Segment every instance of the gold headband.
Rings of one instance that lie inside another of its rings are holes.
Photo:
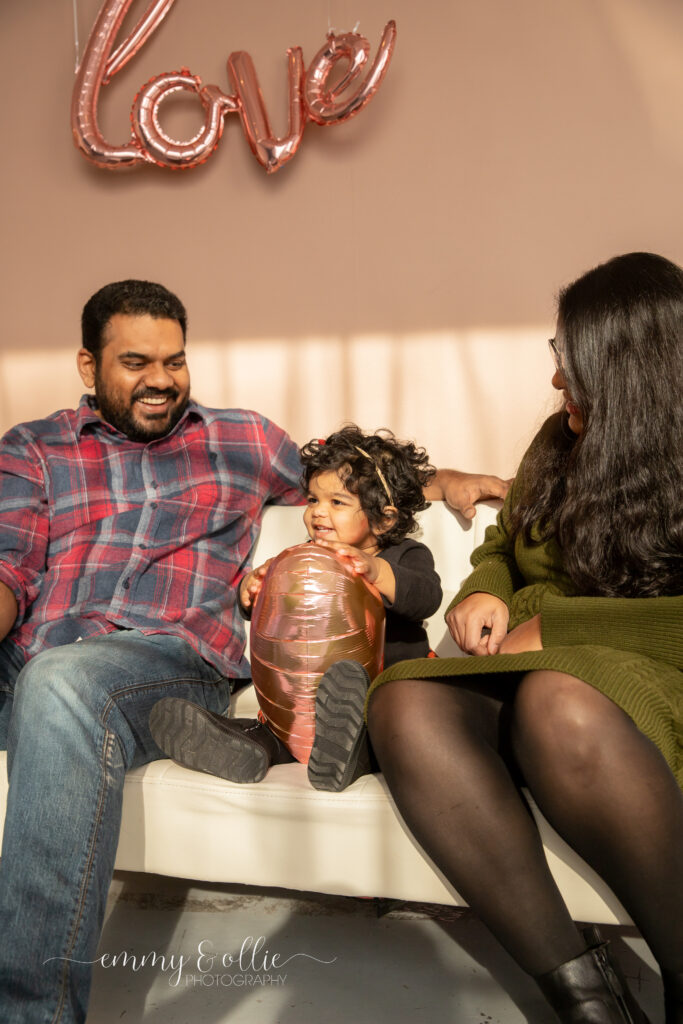
[[[390,489],[382,472],[375,460],[365,451],[361,448],[354,445],[353,447],[362,455],[370,461],[371,461],[386,493],[390,505],[393,505],[393,501]]]

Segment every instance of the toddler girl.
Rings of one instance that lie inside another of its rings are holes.
[[[324,440],[310,441],[302,450],[302,487],[307,498],[304,521],[310,540],[332,550],[354,573],[361,574],[378,589],[386,609],[384,666],[429,654],[429,647],[422,621],[438,609],[443,592],[428,547],[406,536],[418,528],[414,513],[428,507],[423,492],[435,473],[426,453],[411,442],[399,442],[389,430],[367,435],[354,425],[348,425]],[[150,720],[152,734],[161,749],[180,764],[240,783],[261,781],[272,764],[294,760],[287,749],[262,720],[228,719],[185,701],[167,697],[154,707]],[[340,791],[371,767],[362,712],[369,679],[363,666],[353,661],[339,661],[322,676],[316,695],[316,731],[308,766],[308,776],[314,788]],[[267,570],[267,564],[253,570],[240,581],[239,602],[248,619]]]

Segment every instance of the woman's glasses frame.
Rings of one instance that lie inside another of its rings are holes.
[[[564,372],[564,367],[561,353],[556,344],[555,338],[550,338],[548,341],[549,348],[557,371]]]

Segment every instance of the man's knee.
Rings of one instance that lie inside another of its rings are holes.
[[[42,652],[26,664],[17,677],[8,735],[8,750],[12,750],[22,736],[42,745],[85,742],[89,747],[109,727],[107,710],[110,704],[107,688],[99,678],[92,658],[76,643]]]
[[[16,699],[40,706],[41,702],[53,700],[73,706],[73,701],[78,698],[80,693],[92,693],[91,660],[83,657],[78,645],[70,644],[41,652],[23,667],[17,678],[15,689]]]

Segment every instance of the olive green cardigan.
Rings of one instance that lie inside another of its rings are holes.
[[[509,673],[517,674],[539,669],[562,671],[586,681],[611,699],[629,715],[641,731],[657,745],[683,789],[683,732],[681,711],[683,692],[683,596],[648,598],[579,597],[563,568],[560,550],[554,539],[544,542],[532,535],[532,544],[510,534],[510,513],[518,496],[519,472],[494,526],[487,528],[484,543],[475,550],[471,559],[474,568],[448,610],[474,592],[487,592],[503,600],[510,607],[510,629],[540,612],[543,650],[522,653],[472,657],[418,659],[397,663],[377,677],[369,690],[368,701],[377,686],[396,679],[457,677]]]

